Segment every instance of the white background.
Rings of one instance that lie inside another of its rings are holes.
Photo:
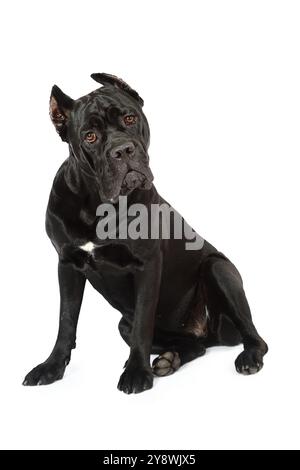
[[[1,105],[1,245],[2,275],[0,347],[1,371],[0,444],[3,449],[193,449],[299,448],[299,250],[300,50],[300,10],[298,1],[131,1],[13,1],[1,3],[0,19],[1,71],[0,101]],[[200,234],[231,258],[241,271],[257,328],[270,346],[263,371],[252,377],[239,376],[234,370],[234,361],[242,347],[212,349],[203,357],[184,367],[173,376],[156,380],[152,391],[127,397],[115,388],[129,351],[116,330],[120,316],[88,285],[86,289],[78,330],[78,344],[63,380],[53,385],[33,388],[20,386],[25,374],[49,355],[56,337],[59,303],[56,254],[44,231],[44,215],[53,177],[68,153],[67,147],[57,136],[48,117],[48,98],[54,82],[75,99],[98,87],[88,76],[94,72],[107,72],[120,76],[140,92],[151,127],[150,155],[157,188]]]

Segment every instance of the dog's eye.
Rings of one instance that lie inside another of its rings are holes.
[[[135,115],[127,115],[125,116],[124,116],[123,120],[125,125],[128,126],[132,126],[130,125],[136,124],[137,120],[137,116]]]
[[[88,132],[85,136],[85,141],[87,141],[89,143],[94,143],[97,139],[97,135],[93,132]]]

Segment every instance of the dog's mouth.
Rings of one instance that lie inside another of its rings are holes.
[[[135,189],[139,188],[143,190],[147,190],[151,188],[153,178],[149,179],[142,173],[138,171],[134,170],[130,170],[125,176],[122,183],[120,193],[122,195],[127,195],[133,191]]]
[[[151,189],[153,180],[153,176],[150,168],[145,168],[145,172],[143,168],[143,172],[135,169],[131,169],[126,173],[117,193],[116,191],[114,196],[107,198],[109,202],[115,204],[118,200],[119,196],[127,196],[131,193],[136,189],[143,190],[147,190]]]

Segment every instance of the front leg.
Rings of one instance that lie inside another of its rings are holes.
[[[143,271],[140,271],[135,274],[134,285],[136,294],[135,299],[135,311],[130,343],[130,355],[125,367],[124,371],[120,378],[118,385],[118,389],[128,394],[133,393],[138,393],[153,387],[153,377],[150,365],[150,357],[152,345],[156,309],[158,301],[160,286],[162,261],[160,251],[151,260],[146,263]]]
[[[40,385],[49,384],[63,377],[66,366],[70,362],[71,351],[75,346],[77,324],[83,295],[86,278],[80,271],[74,269],[73,265],[65,264],[59,261],[58,272],[61,302],[60,305],[60,315],[58,336],[52,352],[46,361],[34,368],[25,378],[23,385]]]

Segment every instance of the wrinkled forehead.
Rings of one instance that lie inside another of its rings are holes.
[[[111,90],[104,87],[76,100],[72,115],[73,119],[73,123],[79,125],[88,120],[91,115],[104,119],[107,115],[107,111],[113,108],[118,110],[121,113],[142,113],[141,109],[136,102],[128,97],[123,93],[114,89]]]

